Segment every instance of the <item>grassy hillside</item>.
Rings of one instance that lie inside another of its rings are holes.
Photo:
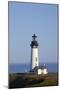
[[[20,73],[18,74],[9,74],[9,88],[18,88],[31,87],[35,87],[48,86],[57,86],[58,84],[58,74],[56,73],[50,73],[46,75],[41,75],[37,76],[39,75],[36,75],[32,74],[34,75],[27,74],[23,73],[25,74]]]

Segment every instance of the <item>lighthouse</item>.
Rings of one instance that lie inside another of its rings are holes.
[[[34,68],[39,66],[38,57],[38,43],[36,39],[38,37],[34,34],[32,37],[32,40],[30,45],[31,47],[31,70],[35,69]]]
[[[45,64],[42,66],[40,65],[39,67],[39,61],[38,57],[39,59],[38,54],[38,45],[39,47],[37,40],[36,41],[37,36],[35,34],[32,36],[32,40],[30,45],[31,47],[31,63],[30,68],[31,66],[30,71],[31,72],[38,75],[43,74],[47,74],[48,72],[47,68]]]

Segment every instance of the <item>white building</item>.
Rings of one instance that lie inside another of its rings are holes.
[[[47,68],[44,66],[39,66],[41,67],[36,67],[33,69],[34,73],[39,75],[42,74],[47,74],[48,72]]]
[[[47,68],[42,68],[44,69],[40,68],[37,70],[37,73],[38,75],[43,74],[47,74],[48,72]]]
[[[36,40],[37,35],[36,37],[35,33],[32,37],[33,39],[31,42],[30,47],[31,45],[31,70],[30,71],[35,73],[36,74],[40,75],[41,74],[47,74],[48,72],[48,71],[45,65],[43,66],[39,66],[38,53],[38,42]]]

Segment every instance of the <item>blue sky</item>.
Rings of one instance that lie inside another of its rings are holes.
[[[37,40],[39,44],[39,62],[46,62],[44,63],[48,62],[53,63],[57,62],[57,5],[49,4],[41,4],[25,3],[9,2],[9,6],[8,4],[9,8],[9,63],[13,63],[11,64],[18,63],[30,63],[31,57],[30,58],[31,54],[31,49],[30,44],[32,39],[32,35],[35,33],[37,36]]]

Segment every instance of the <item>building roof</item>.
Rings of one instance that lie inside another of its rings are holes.
[[[33,69],[46,69],[46,66],[37,66]]]

